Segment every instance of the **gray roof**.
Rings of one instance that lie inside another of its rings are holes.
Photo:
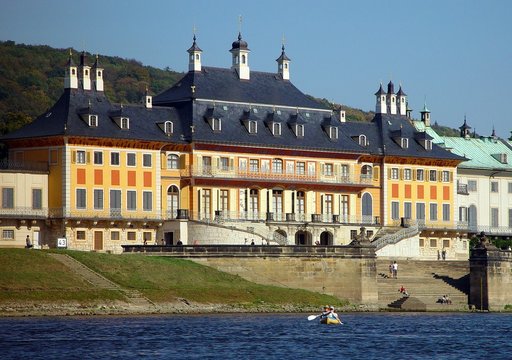
[[[249,80],[240,80],[236,70],[232,69],[208,67],[202,67],[201,72],[189,72],[172,87],[155,96],[152,104],[159,105],[171,105],[176,102],[194,99],[214,99],[220,101],[237,102],[251,104],[263,104],[328,110],[326,106],[305,95],[288,80],[283,80],[279,74],[274,73],[251,71]]]

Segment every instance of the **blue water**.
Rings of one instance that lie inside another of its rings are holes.
[[[512,330],[512,314],[436,314],[354,313],[341,315],[345,325],[322,325],[315,321],[307,321],[307,314],[223,315],[207,315],[131,317],[88,317],[0,318],[0,359],[8,359],[228,359],[320,359],[329,357],[355,359],[512,359],[512,346],[508,336]]]

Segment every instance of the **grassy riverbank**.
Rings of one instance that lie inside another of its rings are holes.
[[[240,277],[220,272],[214,269],[186,260],[161,257],[151,257],[132,254],[118,255],[71,251],[58,251],[71,256],[83,264],[117,284],[124,289],[138,291],[155,305],[154,312],[249,311],[309,311],[320,308],[322,304],[330,303],[341,306],[340,300],[334,297],[303,290],[261,285],[249,282]],[[150,313],[151,309],[138,309],[131,306],[121,291],[97,288],[64,265],[50,256],[48,251],[17,249],[0,249],[0,314],[10,314],[14,311],[23,313],[25,308],[30,315],[32,308],[37,309],[36,313],[47,311],[51,314],[61,309],[79,308],[84,309],[100,309],[107,312],[111,308],[116,314],[120,308],[125,309],[127,313],[135,312]]]

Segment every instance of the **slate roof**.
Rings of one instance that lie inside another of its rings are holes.
[[[7,134],[2,139],[2,140],[32,138],[69,135],[74,136],[159,141],[165,141],[184,142],[180,139],[183,132],[182,117],[177,108],[154,108],[148,109],[141,105],[113,105],[102,92],[65,89],[62,95],[52,108],[29,124],[18,130]],[[159,125],[167,121],[173,121],[174,134],[170,138],[164,133]],[[129,118],[129,129],[121,129],[112,118],[121,115]],[[98,127],[90,127],[83,117],[89,114],[98,116]]]
[[[232,69],[209,67],[202,67],[201,73],[190,71],[172,87],[154,97],[153,104],[158,105],[171,105],[176,102],[194,99],[214,99],[220,101],[238,102],[249,104],[263,104],[328,110],[326,106],[308,97],[298,89],[288,80],[283,80],[279,74],[274,73],[251,71],[249,80],[240,80],[236,70]]]
[[[373,120],[369,123],[360,123],[348,122],[341,128],[347,135],[353,138],[357,137],[362,134],[366,135],[369,144],[367,148],[370,153],[377,155],[439,159],[462,161],[465,159],[460,156],[447,151],[434,143],[431,150],[426,150],[420,141],[426,137],[417,130],[405,116],[386,114],[376,114]],[[408,148],[402,148],[400,144],[399,138],[408,138]]]

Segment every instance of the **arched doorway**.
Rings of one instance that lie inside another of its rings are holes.
[[[295,235],[295,245],[312,245],[312,236],[310,232],[299,230],[301,231],[297,231]]]
[[[170,219],[175,219],[177,216],[177,211],[179,207],[179,190],[177,186],[173,185],[172,185],[168,188],[167,193],[167,218]]]
[[[273,232],[273,240],[280,245],[287,245],[288,241],[287,240],[287,236],[286,232],[280,229]]]
[[[366,224],[371,224],[373,220],[372,198],[370,194],[368,193],[364,193],[362,197],[362,222]]]
[[[333,236],[329,231],[325,231],[320,234],[320,245],[326,246],[330,246],[333,245]]]
[[[473,231],[477,231],[477,225],[478,227],[477,220],[477,209],[475,205],[470,205],[468,211],[468,224],[469,230]]]

